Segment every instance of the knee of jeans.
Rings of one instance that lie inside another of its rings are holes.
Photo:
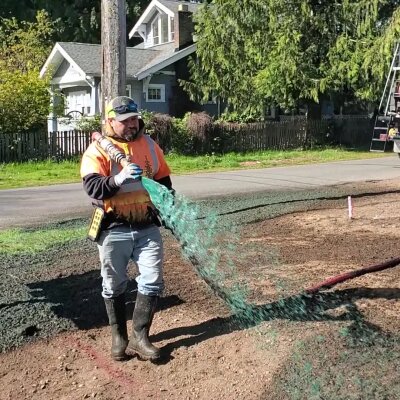
[[[119,284],[114,283],[116,282],[110,281],[103,281],[103,286],[102,284],[103,289],[102,293],[103,297],[108,298],[116,297],[126,292],[127,286],[127,281],[120,282]]]

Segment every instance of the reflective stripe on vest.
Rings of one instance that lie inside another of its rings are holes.
[[[154,142],[150,137],[149,135],[144,135],[148,145],[153,164],[152,168],[153,170],[153,175],[151,178],[158,172],[159,166],[158,159],[156,154]]]

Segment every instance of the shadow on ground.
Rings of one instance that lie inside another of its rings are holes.
[[[69,319],[75,324],[78,329],[91,329],[109,324],[108,322],[103,299],[101,295],[101,287],[102,279],[97,270],[78,275],[74,275],[42,282],[38,282],[27,285],[33,298],[32,302],[43,302],[50,303],[51,309],[57,317]],[[137,291],[136,280],[130,280],[126,291],[127,319],[131,319]],[[162,310],[182,303],[182,300],[175,296],[166,296],[161,299],[159,303],[159,309]]]

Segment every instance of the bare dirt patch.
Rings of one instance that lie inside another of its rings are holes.
[[[181,255],[179,247],[171,236],[166,235],[166,292],[152,326],[152,339],[163,350],[164,360],[159,365],[139,361],[135,356],[123,363],[112,362],[109,357],[110,333],[105,321],[104,307],[100,298],[96,248],[62,248],[47,261],[47,270],[37,267],[36,284],[31,276],[25,283],[31,292],[36,290],[38,303],[45,298],[50,304],[48,313],[43,318],[51,319],[52,312],[65,319],[65,331],[6,351],[0,355],[0,399],[131,399],[135,398],[164,399],[394,399],[399,398],[400,347],[398,338],[400,305],[400,267],[360,277],[341,284],[314,297],[301,297],[301,291],[333,275],[399,257],[400,235],[398,227],[400,194],[396,192],[397,183],[382,185],[387,194],[375,193],[354,198],[354,219],[348,220],[346,198],[327,208],[288,214],[246,225],[243,229],[237,251],[237,269],[242,283],[248,285],[248,301],[264,310],[264,321],[244,326],[237,321],[223,302],[214,296]],[[73,288],[67,295],[73,297],[77,309],[66,310],[67,300],[59,293],[61,287]],[[14,304],[0,304],[4,309],[20,306]],[[26,306],[31,308],[38,304],[27,301]],[[29,317],[25,329],[29,327]]]

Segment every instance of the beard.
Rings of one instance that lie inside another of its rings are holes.
[[[124,140],[128,142],[135,140],[137,138],[138,134],[139,131],[137,129],[133,129],[123,133],[120,137]]]

